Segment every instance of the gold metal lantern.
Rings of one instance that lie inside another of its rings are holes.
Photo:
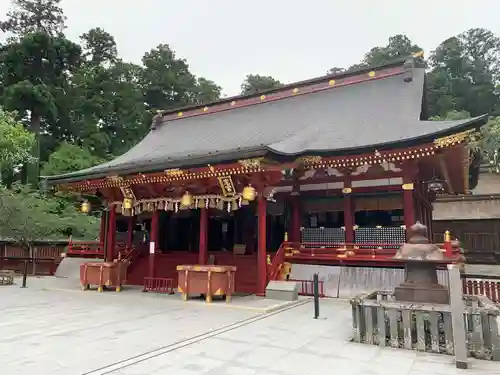
[[[249,201],[250,202],[254,200],[255,200],[256,194],[255,188],[254,188],[250,185],[246,186],[245,186],[243,190],[242,195],[243,200]]]
[[[187,207],[191,206],[193,202],[193,198],[191,194],[187,191],[186,191],[182,197],[180,202],[181,206]]]
[[[126,210],[129,210],[133,208],[133,202],[131,198],[124,197],[122,204],[122,208]]]
[[[86,200],[82,202],[81,207],[81,212],[84,213],[90,213],[91,209],[91,207],[90,202],[89,202]]]

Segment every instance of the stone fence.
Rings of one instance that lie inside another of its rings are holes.
[[[377,291],[369,294],[363,294],[351,300],[353,319],[353,338],[355,342],[406,349],[454,355],[455,351],[453,334],[451,309],[450,305],[396,302],[393,293]],[[483,296],[475,296],[463,295],[463,304],[467,355],[471,357],[500,361],[500,343],[499,330],[497,318],[500,314],[500,309],[487,298]]]

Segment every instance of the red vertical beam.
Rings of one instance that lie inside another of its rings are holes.
[[[406,228],[407,238],[408,240],[408,231],[413,224],[415,224],[415,218],[414,195],[414,178],[416,174],[416,167],[412,164],[408,164],[404,166],[403,177],[403,183],[402,187],[403,193],[404,224]]]
[[[267,202],[265,198],[261,195],[259,195],[257,204],[258,204],[257,210],[258,216],[258,252],[257,256],[258,268],[257,295],[260,296],[265,296],[265,291],[267,280],[267,248],[266,225],[266,208]]]
[[[101,244],[104,244],[106,227],[106,218],[105,211],[102,211],[101,214],[100,232],[99,236],[99,240]]]
[[[354,243],[354,217],[353,202],[351,193],[352,193],[351,181],[345,181],[343,190],[344,196],[344,217],[345,235],[345,239],[346,243]]]
[[[291,221],[290,240],[293,242],[301,242],[300,228],[301,226],[301,216],[300,199],[298,195],[291,195],[292,216]]]
[[[152,215],[151,224],[150,236],[149,253],[149,264],[148,277],[155,277],[155,255],[157,251],[158,247],[159,233],[159,211],[154,211]]]
[[[208,260],[207,238],[208,222],[208,210],[204,207],[200,209],[200,216],[199,239],[199,255],[198,264],[207,264]]]
[[[127,230],[127,241],[126,245],[128,250],[130,251],[132,249],[133,243],[133,238],[134,220],[134,216],[129,216],[128,218],[127,225],[128,223]]]
[[[111,205],[108,217],[109,219],[108,230],[107,247],[105,256],[105,260],[109,262],[113,261],[115,256],[116,240],[116,206]]]

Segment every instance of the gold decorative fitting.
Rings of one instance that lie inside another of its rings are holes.
[[[121,177],[117,175],[113,175],[111,176],[107,176],[106,179],[109,183],[114,184],[118,184],[122,182],[123,182],[123,177]]]
[[[307,164],[316,164],[321,162],[322,160],[321,156],[304,156],[297,159],[297,162]]]
[[[231,177],[229,176],[224,176],[222,177],[218,177],[218,181],[222,191],[223,195],[227,197],[231,197],[235,195],[236,193],[235,189],[234,184]]]
[[[266,98],[266,96],[265,95],[261,95],[260,98],[260,100],[265,100]]]
[[[448,136],[436,139],[434,142],[435,146],[440,147],[446,147],[459,143],[461,143],[467,140],[471,137],[472,137],[475,131],[474,129],[471,129],[466,131],[455,134]]]
[[[348,194],[352,193],[352,188],[346,187],[348,188],[343,188],[342,191],[343,194]]]
[[[424,58],[424,51],[422,50],[418,52],[413,54],[413,57],[416,58]]]
[[[407,191],[410,190],[414,190],[414,184],[412,183],[407,183],[402,185],[402,189]]]
[[[185,172],[178,168],[174,168],[176,169],[171,169],[165,170],[166,175],[169,177],[177,177],[183,175],[184,173]]]
[[[204,107],[203,110],[205,112],[209,111],[208,110],[208,107]]]
[[[298,88],[294,88],[292,92],[294,94],[298,94],[299,93],[299,89]]]
[[[242,166],[246,168],[258,168],[261,166],[261,162],[263,158],[252,158],[250,159],[238,160],[238,163]]]
[[[182,117],[183,116],[183,112],[178,112],[177,116],[178,114],[178,117]]]
[[[368,76],[372,78],[375,77],[376,74],[375,71],[370,71],[368,74]]]
[[[243,189],[242,195],[243,201],[250,202],[254,200],[255,200],[256,195],[256,191],[250,184]]]
[[[336,82],[333,78],[332,80],[329,81],[329,85],[332,86],[334,86]]]
[[[448,230],[446,230],[444,234],[444,242],[451,242],[451,232]]]

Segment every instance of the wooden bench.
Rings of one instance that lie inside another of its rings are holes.
[[[13,285],[14,281],[14,277],[15,275],[14,271],[4,270],[0,270],[0,285]]]

